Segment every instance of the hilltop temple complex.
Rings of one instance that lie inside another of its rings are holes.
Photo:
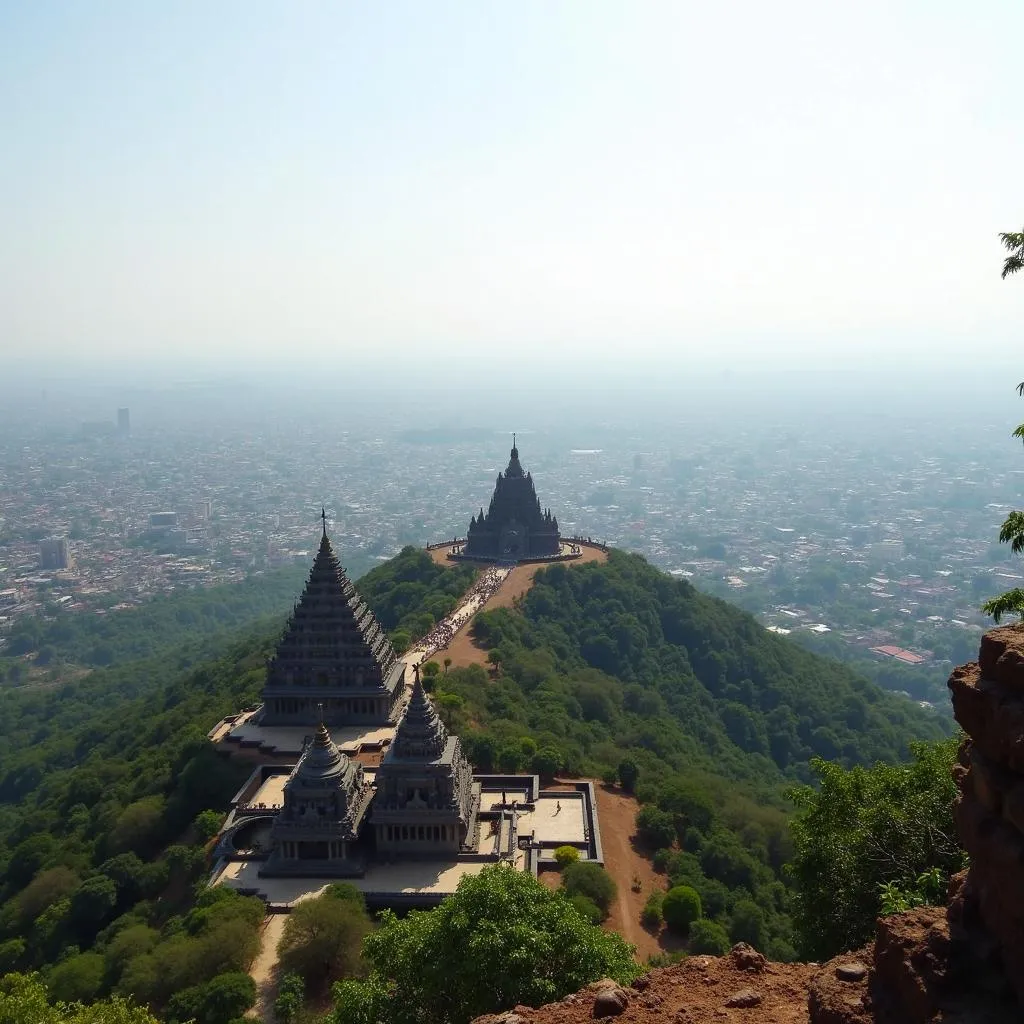
[[[224,753],[255,761],[254,771],[237,795],[216,845],[216,864],[210,881],[260,896],[282,910],[340,877],[353,882],[373,906],[430,906],[452,892],[461,877],[498,861],[534,873],[559,845],[575,845],[583,859],[602,860],[593,787],[589,781],[546,794],[535,776],[475,775],[459,738],[448,731],[420,680],[419,664],[426,655],[421,647],[398,657],[386,634],[342,568],[326,533],[326,515],[310,575],[268,666],[261,704],[219,722],[209,735]]]
[[[504,472],[498,474],[495,488],[486,513],[482,510],[470,522],[466,542],[460,553],[461,557],[473,559],[516,561],[554,558],[561,554],[558,522],[549,509],[542,510],[531,474],[523,470],[514,437],[508,465]]]

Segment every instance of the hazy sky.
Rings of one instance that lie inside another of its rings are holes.
[[[1024,228],[1024,102],[1019,89],[1024,7],[1020,0],[888,2],[555,2],[201,3],[0,1],[0,349],[9,364],[53,356],[202,365],[230,361],[324,367],[360,350],[393,366],[437,355],[466,380],[483,352],[521,368],[560,372],[582,353],[607,366],[659,356],[679,362],[801,358],[822,366],[858,361],[964,363],[1019,349],[1024,279],[1000,282],[998,231]]]

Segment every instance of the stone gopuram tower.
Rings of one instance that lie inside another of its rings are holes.
[[[311,730],[319,723],[340,726],[388,724],[404,689],[405,664],[397,658],[390,640],[343,570],[326,535],[326,518],[323,512],[324,527],[320,545],[304,590],[268,667],[259,722],[261,726],[308,726]]]
[[[271,854],[260,875],[275,876],[304,875],[339,876],[360,874],[365,867],[361,858],[352,853],[373,795],[372,787],[365,780],[362,766],[346,757],[333,742],[325,726],[321,722],[313,740],[307,747],[284,786],[282,807],[271,827]]]
[[[542,510],[530,473],[523,471],[514,437],[510,460],[504,473],[499,473],[486,515],[480,509],[480,516],[472,518],[468,531],[467,542],[462,552],[463,557],[502,560],[514,560],[551,557],[559,554],[560,544],[557,519],[547,510]]]
[[[471,766],[462,751],[459,737],[449,735],[423,689],[417,671],[411,699],[393,741],[376,772],[376,790],[372,818],[378,855],[422,859],[455,857],[473,838],[479,806],[479,787],[473,783]]]

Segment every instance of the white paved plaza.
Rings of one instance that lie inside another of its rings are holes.
[[[476,875],[487,866],[487,862],[445,861],[415,861],[371,865],[362,878],[261,878],[258,873],[262,862],[242,861],[228,863],[213,881],[213,885],[225,885],[231,888],[260,892],[272,904],[293,905],[302,900],[320,895],[327,886],[335,882],[346,882],[367,893],[389,893],[411,895],[419,893],[444,895],[455,891],[460,879],[468,875]],[[517,850],[514,865],[517,870],[524,869],[524,855]]]

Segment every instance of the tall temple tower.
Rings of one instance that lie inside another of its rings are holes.
[[[363,766],[347,758],[333,742],[325,726],[321,722],[312,742],[307,747],[284,786],[282,807],[271,827],[271,854],[260,873],[269,876],[305,875],[341,876],[359,874],[364,868],[363,859],[352,850],[373,796],[372,786],[365,780]]]
[[[547,510],[542,510],[530,473],[523,470],[513,435],[513,444],[507,469],[498,476],[486,516],[481,508],[479,517],[474,517],[469,525],[467,542],[462,552],[463,556],[471,558],[510,560],[551,557],[559,554],[560,544],[557,519]]]
[[[393,741],[376,772],[376,795],[373,806],[372,819],[378,855],[415,858],[450,857],[458,855],[464,844],[472,840],[479,808],[479,785],[473,782],[471,767],[462,750],[459,737],[449,735],[422,687],[417,666],[416,677],[410,702]]]
[[[332,548],[326,533],[326,516],[322,513],[324,524],[320,545],[304,590],[268,667],[259,724],[263,726],[314,726],[325,723],[335,726],[388,724],[404,689],[405,664],[398,659],[389,639],[345,573]]]

